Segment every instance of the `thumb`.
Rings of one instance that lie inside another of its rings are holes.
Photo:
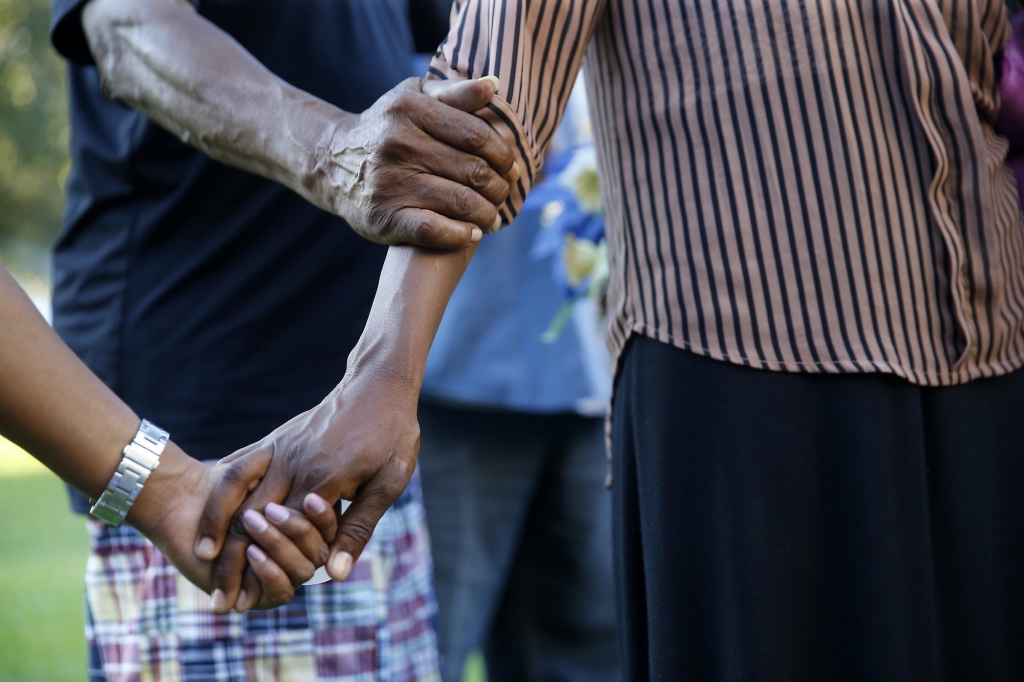
[[[272,460],[272,449],[249,446],[222,461],[215,467],[223,470],[220,477],[206,502],[199,524],[194,552],[198,560],[209,561],[215,559],[219,554],[233,516],[247,496],[259,483],[266,473]]]
[[[333,579],[343,581],[347,578],[366,545],[369,541],[376,526],[384,514],[404,490],[405,483],[381,472],[365,484],[357,494],[348,508],[339,518],[337,534],[330,546],[330,556],[326,568]]]
[[[465,112],[472,113],[484,108],[494,97],[500,89],[500,80],[495,76],[486,76],[479,79],[456,81],[427,80],[422,82],[422,91],[443,103]]]

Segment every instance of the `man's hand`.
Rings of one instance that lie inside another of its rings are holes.
[[[272,461],[268,453],[257,453],[215,466],[208,466],[186,456],[171,443],[129,514],[127,521],[148,537],[189,580],[209,593],[213,588],[213,563],[196,559],[194,548],[199,538],[198,527],[204,505],[221,513],[232,513],[259,483]],[[328,541],[335,537],[336,515],[324,500],[315,495],[308,495],[302,502],[306,515],[274,506],[267,506],[266,516],[254,510],[245,512],[242,522],[259,544],[248,547],[249,562],[259,591],[258,608],[271,608],[288,602],[294,594],[294,583],[308,580],[317,566],[323,565],[328,555]],[[223,612],[224,595],[213,592],[213,609]]]
[[[447,107],[423,93],[421,79],[406,80],[362,114],[348,113],[279,79],[225,32],[197,12],[192,2],[177,0],[89,0],[82,12],[82,27],[109,97],[141,112],[183,140],[221,162],[280,182],[316,205],[346,219],[358,233],[378,243],[411,244],[443,249],[464,249],[497,224],[494,207],[508,195],[508,181],[519,178],[511,147],[488,125],[471,114],[489,104],[497,88],[492,78],[444,84],[452,94]]]
[[[272,502],[298,509],[304,496],[315,492],[332,504],[340,498],[353,501],[340,521],[327,566],[330,576],[344,581],[380,519],[402,492],[414,470],[419,444],[419,429],[416,413],[426,354],[450,291],[437,306],[417,299],[417,290],[425,287],[427,279],[450,269],[436,252],[416,254],[416,249],[391,249],[366,331],[350,357],[349,370],[337,389],[317,407],[298,416],[259,442],[224,460],[260,453],[274,458],[263,480],[242,509],[260,509]],[[390,99],[382,111],[368,111],[365,126],[351,129],[331,156],[341,160],[332,167],[351,184],[340,183],[344,196],[365,208],[366,221],[378,225],[394,225],[397,231],[422,231],[433,236],[457,234],[444,226],[459,226],[433,210],[455,210],[440,205],[450,196],[464,216],[499,225],[495,204],[507,197],[508,181],[496,173],[516,173],[510,153],[506,163],[493,160],[475,176],[458,176],[459,181],[474,183],[491,196],[478,202],[457,182],[429,177],[433,172],[456,175],[465,151],[446,151],[434,136],[468,146],[478,155],[510,151],[506,142],[484,122],[465,112],[479,110],[496,93],[496,78],[428,85],[430,96],[414,93],[403,99],[402,110],[415,110],[416,114],[397,113]],[[195,554],[201,560],[216,560],[213,585],[227,596],[221,607],[245,611],[259,602],[260,587],[252,568],[246,571],[246,549],[252,540],[228,507],[208,508],[204,512]],[[476,248],[449,254],[459,262],[458,273],[444,274],[444,289],[452,288]],[[419,286],[392,277],[411,257],[417,260],[414,279],[428,278]],[[369,163],[382,158],[389,162],[375,167],[373,182],[367,182]],[[388,240],[424,242],[411,236],[398,238],[394,232]],[[440,121],[428,113],[438,110],[450,112]],[[464,116],[466,128],[451,127]],[[412,123],[425,126],[418,132],[408,127]],[[218,542],[230,530],[225,543]]]
[[[369,240],[389,244],[411,244],[444,249],[464,247],[501,226],[497,208],[509,195],[509,183],[520,177],[511,147],[493,128],[472,113],[490,103],[499,85],[494,77],[451,83],[430,82],[430,95],[423,93],[424,82],[417,78],[407,79],[363,113],[353,125],[339,124],[326,145],[317,147],[306,183],[320,204],[344,218],[358,232]]]
[[[404,81],[360,115],[348,113],[281,80],[271,73],[239,44],[199,13],[191,2],[177,0],[89,0],[82,12],[82,26],[107,95],[142,113],[218,161],[281,182],[312,203],[347,220],[360,235],[383,244],[412,244],[438,249],[464,249],[497,224],[495,205],[503,203],[518,174],[510,145],[493,129],[471,114],[487,105],[498,87],[490,78],[451,84],[459,93],[459,102],[447,107],[422,92],[422,79]]]
[[[331,545],[328,572],[335,579],[344,581],[380,519],[405,488],[415,468],[419,445],[419,429],[416,414],[419,387],[382,367],[373,367],[351,373],[319,406],[291,420],[259,442],[225,459],[224,463],[235,463],[252,457],[273,458],[262,481],[241,509],[261,509],[270,502],[283,503],[286,507],[299,508],[311,492],[332,503],[342,497],[353,502],[339,520],[337,535]],[[250,527],[241,528],[232,505],[209,503],[203,513],[195,552],[200,561],[216,559],[213,585],[226,596],[218,610],[247,610],[260,602],[260,585],[250,553],[249,570],[245,571],[246,551],[252,541]],[[298,585],[309,576],[295,575]],[[218,540],[228,534],[223,546]],[[244,517],[252,512],[239,511]]]

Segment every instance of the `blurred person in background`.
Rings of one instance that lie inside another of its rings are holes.
[[[484,122],[441,101],[473,111],[489,102],[496,85],[487,79],[431,98],[411,76],[414,45],[409,12],[424,13],[404,0],[367,0],[234,3],[222,0],[53,0],[51,39],[68,61],[72,169],[68,179],[64,229],[54,250],[53,326],[77,355],[130,407],[173,433],[184,451],[201,460],[217,459],[252,442],[296,413],[343,399],[340,388],[322,402],[346,372],[346,360],[368,315],[386,249],[378,243],[416,243],[439,248],[464,248],[493,226],[513,168],[511,150]],[[331,550],[347,561],[330,569],[340,581],[296,589],[294,601],[282,609],[245,614],[262,596],[252,570],[237,575],[234,590],[182,591],[169,561],[133,529],[90,522],[92,546],[85,586],[90,679],[239,680],[249,679],[428,680],[437,676],[429,552],[417,477],[388,513],[360,561],[344,516]],[[330,417],[262,443],[269,450],[333,447],[318,440]],[[213,560],[221,543],[216,532],[197,541],[196,556]],[[240,523],[231,527],[245,558],[250,539]],[[88,511],[86,497],[72,490],[73,509]],[[336,468],[317,484],[345,478]],[[299,510],[302,500],[273,499]]]
[[[482,646],[490,682],[551,679],[597,682],[619,680],[611,542],[611,497],[604,485],[607,469],[604,418],[611,386],[610,362],[594,307],[581,300],[557,339],[549,344],[541,339],[566,299],[552,274],[549,258],[538,259],[532,252],[541,227],[540,211],[522,211],[511,228],[484,239],[450,302],[429,355],[419,409],[421,443],[419,460],[433,557],[443,680],[459,682],[468,652]],[[553,150],[591,143],[585,96],[578,83]]]

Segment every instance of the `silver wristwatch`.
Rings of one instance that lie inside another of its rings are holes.
[[[119,526],[129,511],[150,475],[158,466],[160,457],[169,439],[169,433],[145,420],[143,420],[132,442],[124,448],[123,457],[112,479],[99,499],[89,511],[92,515],[114,526]]]

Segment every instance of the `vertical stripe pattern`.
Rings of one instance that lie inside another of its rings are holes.
[[[946,385],[1006,373],[1024,364],[1024,226],[1013,178],[1005,163],[1008,144],[991,130],[998,108],[998,56],[1010,36],[1004,0],[508,0],[459,0],[453,12],[452,31],[431,65],[432,78],[466,78],[493,74],[501,78],[500,96],[482,115],[515,145],[524,173],[502,213],[511,220],[540,168],[544,151],[560,119],[575,75],[584,62],[603,188],[610,252],[610,340],[616,355],[634,332],[714,358],[757,368],[796,372],[887,372],[925,385]]]

